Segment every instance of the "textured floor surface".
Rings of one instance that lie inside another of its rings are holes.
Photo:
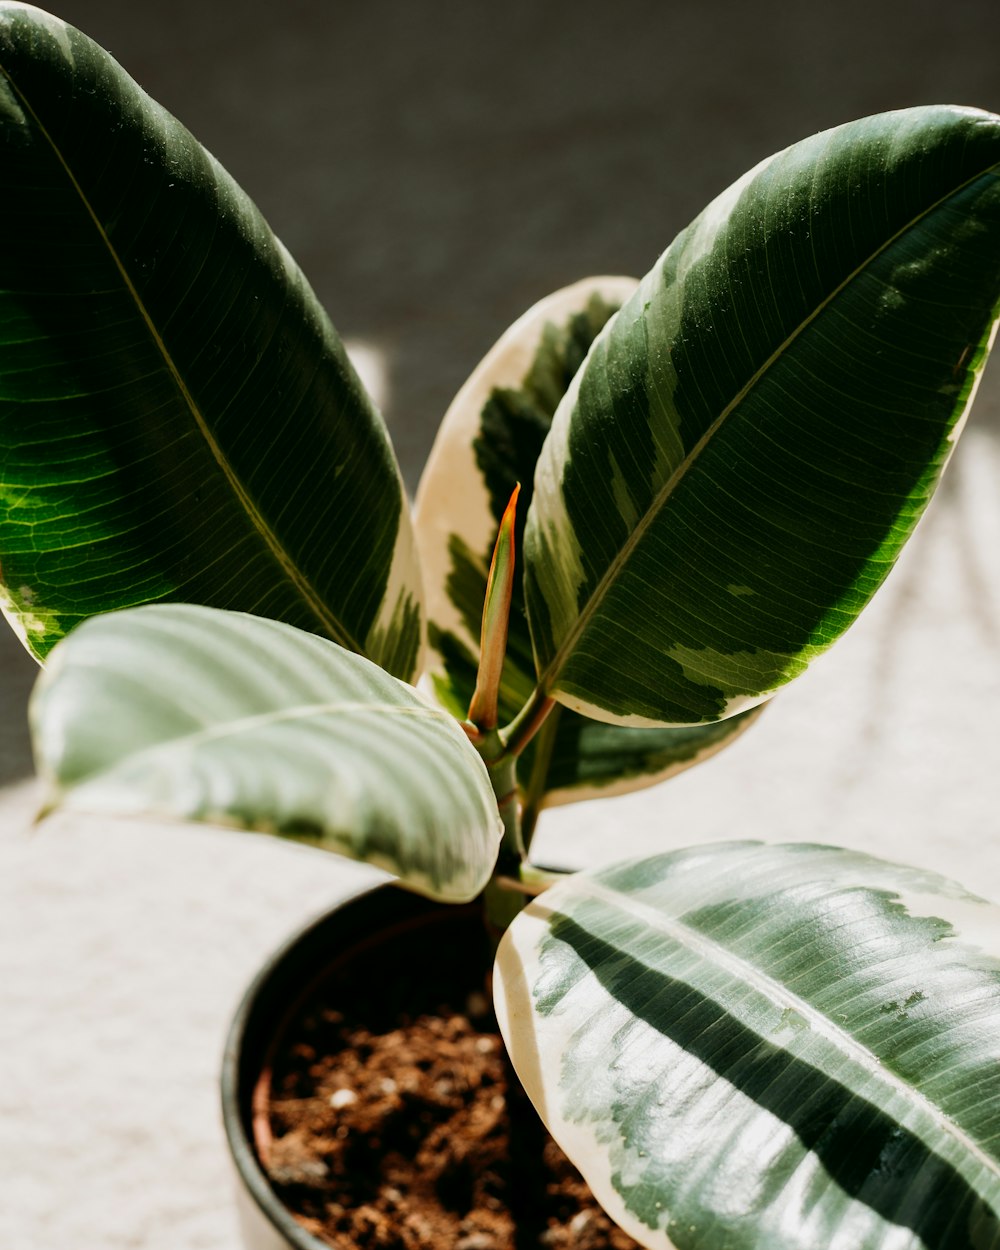
[[[411,488],[450,394],[505,325],[538,296],[587,272],[642,272],[707,198],[763,155],[811,131],[873,110],[943,99],[1000,109],[1000,11],[992,4],[950,3],[945,21],[931,4],[837,6],[837,20],[771,5],[640,4],[616,9],[584,4],[477,6],[312,3],[220,5],[73,0],[60,11],[101,39],[217,152],[257,198],[309,273],[344,334],[364,340],[382,372],[386,412]],[[32,664],[5,635],[0,647],[0,1239],[2,1250],[236,1250],[229,1173],[217,1108],[216,1075],[227,1022],[245,983],[279,939],[365,874],[330,858],[224,832],[55,819],[28,836],[35,798],[23,725]],[[1000,901],[1000,776],[995,708],[1000,700],[1000,366],[995,363],[940,495],[889,582],[854,630],[722,757],[656,791],[552,811],[539,834],[538,857],[571,865],[730,836],[839,842],[941,870]]]

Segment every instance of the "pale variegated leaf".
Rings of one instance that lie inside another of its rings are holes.
[[[49,790],[48,806],[87,811],[171,816],[272,833],[387,868],[414,890],[451,902],[472,899],[488,881],[498,851],[501,824],[486,768],[453,718],[370,661],[313,634],[255,616],[188,605],[153,605],[97,617],[80,625],[55,651],[32,696],[31,719],[38,769]]]
[[[384,427],[307,281],[245,194],[184,127],[144,94],[108,54],[61,20],[25,5],[0,2],[0,283],[0,604],[29,649],[41,660],[76,623],[97,613],[156,600],[197,602],[277,618],[340,642],[407,680],[418,673],[421,637],[419,569],[403,486]]]
[[[417,492],[415,511],[417,543],[425,576],[430,643],[428,672],[439,699],[459,717],[465,716],[475,687],[479,656],[479,629],[491,555],[503,512],[515,484],[521,482],[516,541],[519,554],[537,459],[553,415],[599,329],[637,286],[635,279],[602,277],[583,280],[540,301],[509,329],[481,362],[451,405],[440,428]],[[518,774],[529,814],[549,805],[645,787],[703,760],[736,738],[756,713],[701,728],[637,730],[610,727],[558,708],[522,756]],[[513,720],[534,687],[534,670],[520,574],[519,559],[500,694],[501,723]]]
[[[501,1027],[518,1074],[545,1122],[613,1217],[643,1245],[666,1250],[997,1250],[1000,1231],[1000,910],[937,876],[835,848],[728,843],[635,861],[571,878],[545,893],[514,921],[499,950],[494,984]]]
[[[521,551],[525,517],[532,495],[535,464],[558,405],[599,330],[637,287],[635,278],[599,277],[580,281],[539,301],[506,331],[466,381],[444,416],[419,484],[413,509],[417,544],[424,573],[430,645],[427,670],[442,701],[459,716],[464,716],[475,686],[479,652],[479,632],[490,562],[500,522],[515,485],[522,484],[514,542]],[[510,720],[523,705],[534,684],[534,672],[519,575],[516,586],[500,702],[503,719]]]
[[[709,722],[761,701],[799,673],[855,619],[890,569],[936,484],[968,409],[992,340],[1000,293],[1000,118],[972,110],[940,107],[905,110],[869,118],[814,136],[761,163],[714,202],[677,238],[596,343],[558,412],[540,458],[525,535],[526,601],[541,691],[595,718],[635,725]]]
[[[654,785],[707,760],[735,742],[760,716],[766,705],[755,707],[726,719],[702,725],[667,728],[633,728],[590,719],[557,704],[529,750],[540,752],[551,749],[544,773],[544,790],[539,797],[539,809],[577,801],[623,794]],[[532,789],[534,754],[527,755],[524,782],[526,791]]]

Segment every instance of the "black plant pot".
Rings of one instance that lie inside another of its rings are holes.
[[[476,905],[452,906],[436,904],[392,886],[367,887],[298,932],[273,955],[248,988],[234,1018],[226,1044],[221,1077],[223,1119],[238,1178],[237,1199],[246,1250],[330,1250],[328,1245],[305,1230],[293,1217],[272,1188],[259,1161],[254,1130],[254,1102],[262,1071],[267,1069],[277,1042],[306,999],[316,992],[323,980],[343,968],[347,961],[356,962],[363,976],[366,951],[399,941],[402,959],[406,955],[408,935],[427,932],[428,926],[441,926],[441,941],[435,945],[436,957],[468,963],[470,954],[485,942],[480,909]]]

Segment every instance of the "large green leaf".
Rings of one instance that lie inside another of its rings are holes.
[[[39,770],[50,791],[48,805],[86,811],[165,815],[273,833],[387,868],[415,890],[449,901],[469,900],[485,886],[497,856],[501,825],[487,770],[454,719],[369,661],[309,632],[250,615],[188,605],[151,605],[95,618],[79,626],[55,651],[32,696],[31,721]]]
[[[479,655],[479,630],[491,556],[500,520],[516,483],[521,484],[515,549],[520,552],[537,459],[557,407],[600,329],[637,287],[634,278],[602,277],[583,280],[538,302],[501,337],[463,386],[444,418],[420,482],[415,509],[417,543],[424,571],[430,642],[428,670],[439,699],[460,718],[466,714],[476,683]],[[518,773],[529,813],[555,803],[630,790],[655,783],[715,753],[739,734],[757,712],[707,726],[638,730],[599,724],[560,707],[523,754]],[[515,582],[507,650],[500,691],[501,722],[511,721],[532,693],[534,668],[520,575]]]
[[[540,459],[525,536],[526,600],[541,690],[596,718],[638,725],[704,722],[759,702],[796,675],[856,618],[891,566],[928,500],[968,409],[991,342],[1000,294],[1000,118],[971,110],[925,107],[873,117],[809,138],[760,164],[706,209],[674,242],[598,341],[558,413]]]
[[[0,226],[5,242],[0,259],[0,557],[5,613],[39,659],[78,621],[100,611],[164,599],[205,603],[282,619],[360,651],[404,679],[416,674],[420,641],[419,575],[404,492],[384,427],[303,275],[244,193],[185,129],[143,93],[109,56],[79,32],[36,9],[0,2]]]
[[[647,1247],[698,1250],[996,1250],[1000,1242],[1000,910],[937,876],[833,848],[729,843],[636,861],[572,878],[545,893],[513,922],[497,955],[496,994],[502,1030],[517,1071],[543,1118],[613,1217]]]

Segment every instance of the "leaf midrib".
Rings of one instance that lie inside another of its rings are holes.
[[[950,1138],[995,1177],[1000,1178],[1000,1162],[991,1156],[950,1116],[915,1086],[908,1084],[856,1038],[787,986],[703,932],[675,918],[669,918],[652,906],[604,885],[592,878],[580,878],[570,887],[576,896],[583,894],[630,916],[638,917],[648,928],[665,935],[739,981],[749,985],[769,1001],[790,1007],[808,1022],[810,1029],[828,1041],[877,1081],[881,1081],[906,1102],[917,1105]],[[720,1010],[727,1010],[720,1002]]]
[[[651,503],[599,580],[584,606],[577,612],[574,624],[538,678],[538,688],[545,694],[551,693],[558,681],[559,675],[594,616],[598,612],[609,589],[674,491],[720,428],[785,352],[839,294],[899,239],[942,205],[985,176],[1000,172],[1000,162],[986,167],[951,190],[907,222],[844,278],[792,331],[753,374],[715,419],[656,494]],[[609,332],[616,319],[612,317],[596,342]],[[558,490],[563,497],[561,477]]]
[[[5,67],[0,64],[0,70],[54,155],[99,235],[160,355],[168,372],[220,469],[264,544],[303,601],[331,638],[353,652],[362,655],[366,653],[342,622],[329,611],[322,597],[299,567],[266,521],[219,445],[157,328],[128,271],[84,191],[58,146],[28,99]]]

